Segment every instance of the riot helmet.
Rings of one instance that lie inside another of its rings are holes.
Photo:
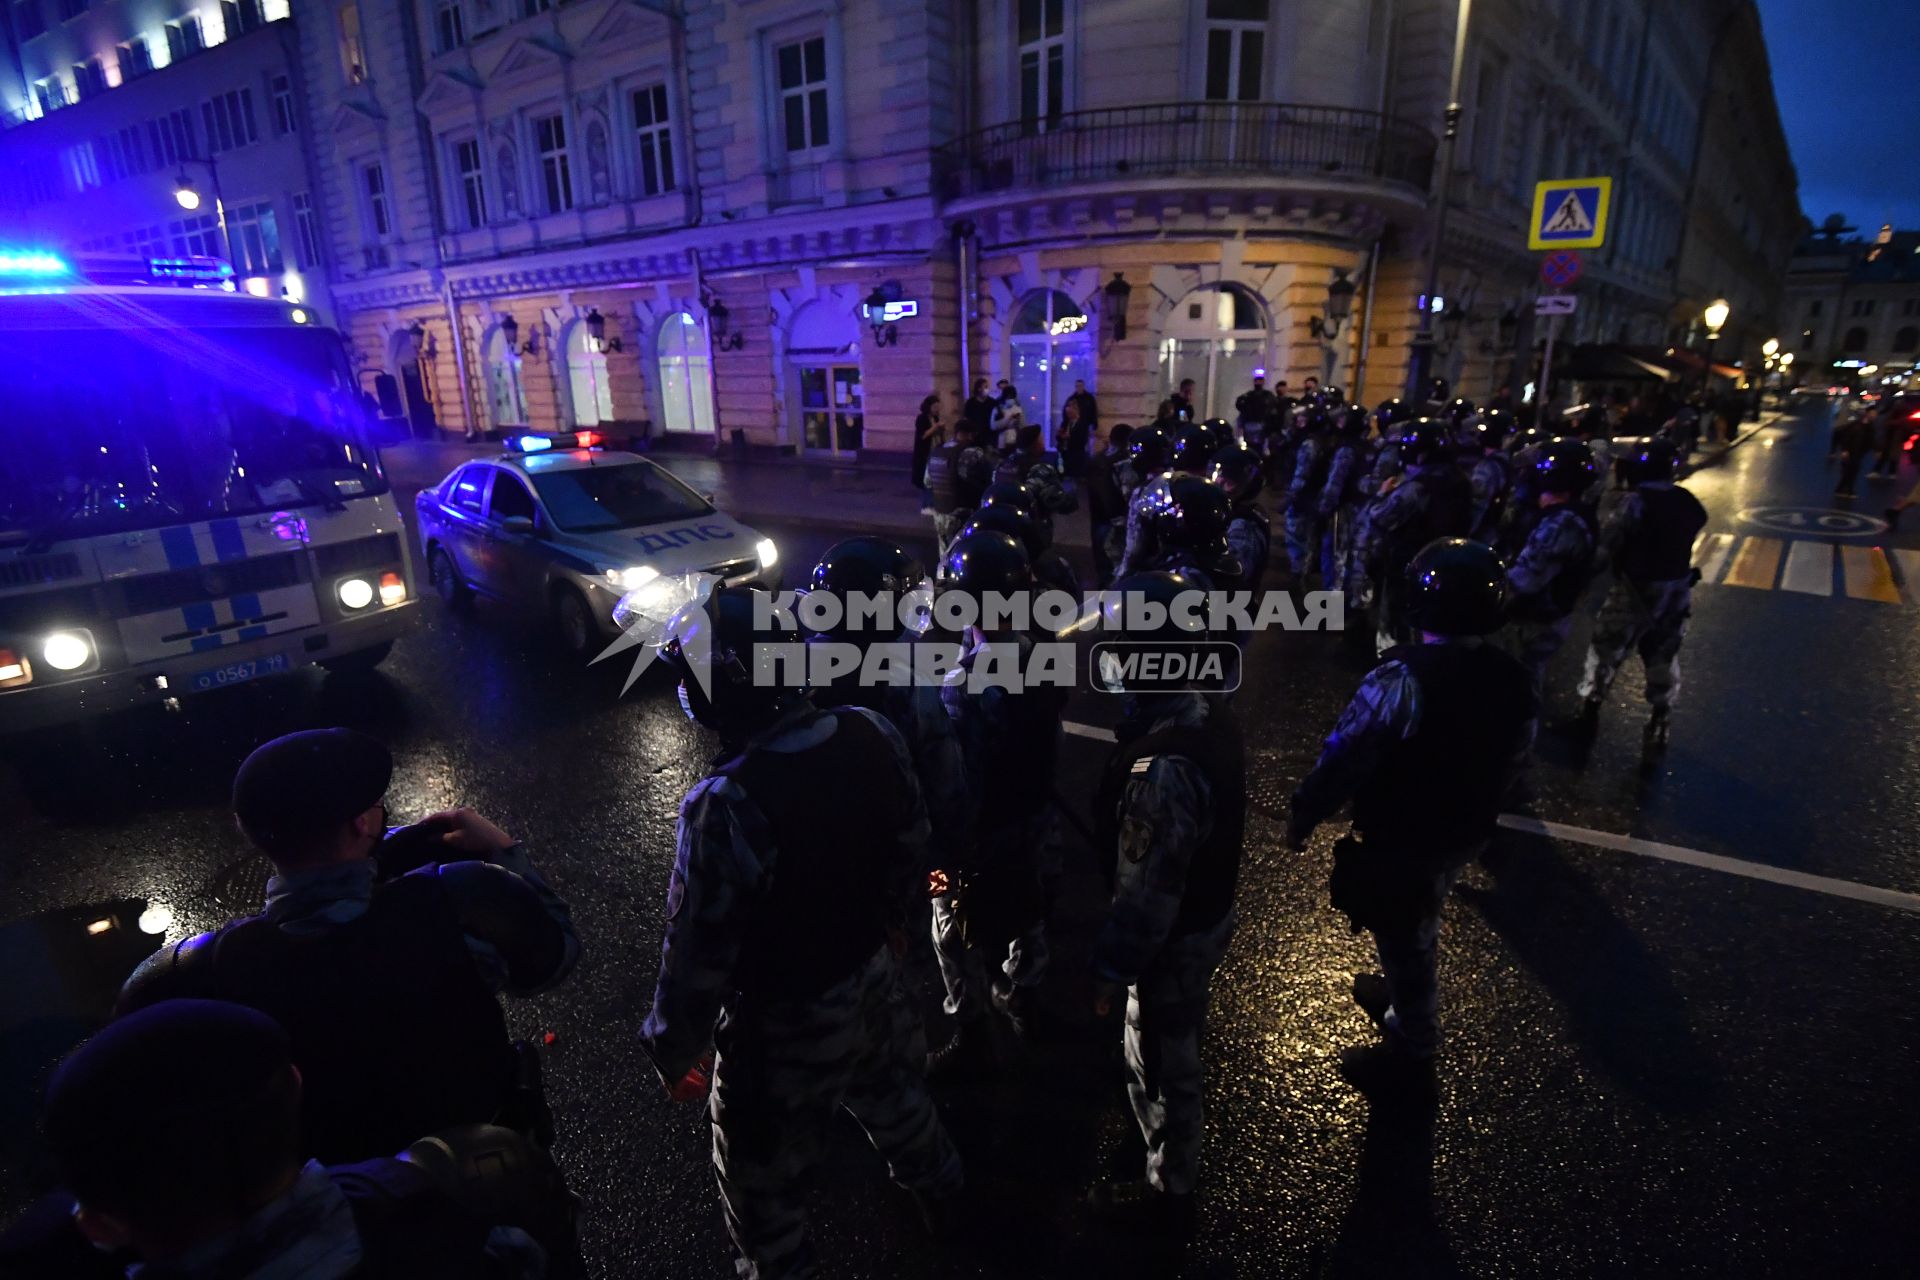
[[[872,536],[859,536],[845,539],[829,548],[815,565],[804,588],[805,593],[821,592],[839,597],[844,602],[849,596],[890,597],[896,605],[915,591],[929,591],[928,576],[922,563],[890,539]],[[823,633],[833,639],[873,643],[893,639],[899,628],[884,625],[878,632],[856,622],[849,611],[843,610],[841,623]]]
[[[1464,538],[1445,538],[1432,541],[1414,556],[1407,569],[1407,616],[1415,630],[1445,636],[1484,636],[1500,628],[1503,623],[1508,589],[1505,566],[1492,548],[1480,542]]]
[[[1480,448],[1491,450],[1502,448],[1514,428],[1514,422],[1511,414],[1501,410],[1488,410],[1474,427]]]
[[[1548,443],[1535,465],[1538,487],[1545,494],[1577,495],[1586,491],[1597,477],[1597,469],[1591,448],[1583,441],[1558,436]]]
[[[1636,485],[1652,482],[1669,482],[1674,479],[1677,467],[1677,450],[1670,440],[1656,437],[1645,442],[1628,455],[1624,462],[1624,469],[1631,483]]]
[[[1403,463],[1409,466],[1421,465],[1444,460],[1450,456],[1451,438],[1446,425],[1438,420],[1424,417],[1412,420],[1402,426],[1395,442]]]
[[[719,586],[707,599],[683,606],[669,622],[659,658],[678,675],[681,706],[690,718],[718,732],[725,743],[738,744],[775,721],[805,694],[788,686],[755,684],[756,646],[794,644],[801,639],[792,625],[781,620],[778,611],[757,609],[752,588]]]
[[[1264,472],[1260,455],[1245,443],[1235,442],[1216,452],[1211,461],[1209,479],[1223,490],[1234,503],[1248,502],[1257,497],[1264,486]]]
[[[1171,442],[1171,437],[1165,428],[1156,423],[1136,427],[1128,438],[1127,445],[1129,454],[1136,467],[1145,476],[1166,470]]]

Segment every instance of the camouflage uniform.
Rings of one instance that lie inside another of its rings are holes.
[[[1131,458],[1121,458],[1114,463],[1113,472],[1114,481],[1128,512],[1127,518],[1111,520],[1096,528],[1094,536],[1100,539],[1109,565],[1117,565],[1124,559],[1128,533],[1131,523],[1132,498],[1144,482],[1141,474]]]
[[[1329,465],[1327,477],[1316,502],[1321,528],[1319,556],[1323,590],[1344,590],[1347,582],[1346,563],[1351,551],[1355,522],[1361,500],[1355,501],[1354,491],[1366,466],[1366,441],[1347,438],[1336,445]]]
[[[1679,655],[1690,622],[1692,575],[1660,581],[1639,581],[1617,571],[1595,623],[1578,692],[1584,699],[1604,698],[1627,654],[1637,646],[1646,674],[1645,700],[1655,708],[1670,708],[1676,704],[1680,684]],[[1601,549],[1610,558],[1617,558],[1623,546],[1634,538],[1642,524],[1646,506],[1641,489],[1674,488],[1670,483],[1651,482],[1624,496],[1609,518],[1601,534]]]
[[[1150,477],[1144,477],[1129,496],[1123,553],[1117,563],[1114,577],[1116,581],[1132,573],[1142,571],[1152,564],[1159,552],[1158,541],[1151,527],[1152,503],[1147,499],[1152,490]]]
[[[1567,639],[1578,598],[1590,572],[1596,547],[1594,532],[1580,511],[1567,503],[1546,510],[1507,572],[1511,599],[1508,622],[1497,637],[1502,646],[1529,670],[1537,697],[1543,690],[1548,665]]]
[[[1403,584],[1398,581],[1404,564],[1388,564],[1389,554],[1396,542],[1404,540],[1406,532],[1429,518],[1434,494],[1422,477],[1452,471],[1452,462],[1435,462],[1407,468],[1401,481],[1389,493],[1373,502],[1365,513],[1356,536],[1356,562],[1363,585],[1380,587],[1376,610],[1378,631],[1376,642],[1380,653],[1404,640]],[[1397,454],[1398,450],[1386,449],[1384,454]],[[1410,547],[1404,554],[1409,555],[1419,547]]]
[[[956,494],[955,505],[949,509],[936,511],[933,518],[937,547],[942,553],[971,515],[979,495],[992,481],[994,465],[990,450],[978,444],[963,447],[945,446],[935,452],[936,468],[951,468],[951,485]],[[937,494],[942,486],[930,478],[929,485]]]
[[[1044,902],[1059,874],[1062,860],[1058,809],[1050,799],[1029,812],[993,813],[988,810],[1000,798],[977,793],[973,798],[976,815],[971,847],[945,869],[976,869],[983,860],[1014,873],[1030,871],[1037,876]],[[946,685],[943,695],[971,784],[983,792],[991,771],[989,760],[1033,743],[1014,741],[1025,721],[1016,719],[1015,698],[1055,699],[1055,690],[1029,690],[1018,695],[996,686],[969,693],[962,678]],[[983,950],[969,945],[954,893],[933,897],[931,934],[946,993],[943,1010],[964,1023],[984,1012],[979,998],[987,986]],[[1008,941],[999,970],[1014,987],[1035,988],[1043,979],[1051,959],[1044,915]],[[968,670],[984,653],[985,645],[976,645],[962,659]],[[1018,638],[1023,664],[1034,643],[1025,636]],[[1031,780],[1051,791],[1052,776]],[[1054,734],[1058,733],[1058,714],[1053,717]]]
[[[1418,731],[1422,712],[1422,689],[1403,662],[1389,660],[1367,675],[1327,738],[1315,767],[1293,795],[1292,830],[1309,831],[1338,812],[1373,774],[1392,745],[1407,740]],[[1371,929],[1392,1000],[1385,1019],[1386,1034],[1416,1058],[1431,1058],[1438,1046],[1437,943],[1443,906],[1464,865],[1478,849],[1460,850],[1440,868],[1407,872],[1419,878],[1428,907],[1417,918],[1395,926]],[[1509,777],[1519,769],[1529,738],[1517,740],[1512,757],[1499,763]],[[1448,641],[1460,645],[1479,645],[1478,639]]]
[[[682,1079],[712,1043],[717,1053],[709,1105],[713,1128],[713,1159],[728,1230],[739,1253],[738,1274],[761,1279],[815,1274],[799,1177],[816,1159],[834,1117],[842,1107],[860,1123],[899,1185],[934,1197],[955,1193],[963,1180],[960,1161],[934,1109],[923,1079],[924,1040],[891,949],[881,946],[859,969],[816,996],[798,1000],[743,1001],[734,990],[734,970],[757,908],[777,870],[779,845],[760,810],[732,778],[710,775],[683,801],[658,987],[640,1040],[665,1081]],[[906,745],[884,718],[865,711],[893,747],[897,771],[879,784],[902,787],[912,796],[908,826],[898,837],[907,854],[890,869],[890,894],[901,907],[918,895],[929,831]],[[835,720],[804,704],[760,735],[756,750],[800,753],[832,736]]]
[[[1483,454],[1473,460],[1467,471],[1473,494],[1472,537],[1491,546],[1495,542],[1500,518],[1512,484],[1511,476],[1505,457],[1493,454]]]
[[[1212,975],[1225,955],[1236,922],[1233,912],[1205,932],[1183,933],[1175,930],[1194,852],[1209,838],[1215,820],[1213,791],[1203,771],[1181,755],[1161,755],[1137,765],[1121,802],[1115,902],[1095,941],[1092,965],[1097,979],[1128,988],[1123,1048],[1130,1075],[1128,1096],[1147,1148],[1147,1180],[1158,1189],[1177,1195],[1191,1194],[1197,1180],[1204,1123],[1201,1045]],[[1153,729],[1204,727],[1210,712],[1203,696],[1182,693],[1154,720]]]
[[[1328,458],[1331,442],[1321,434],[1310,434],[1302,440],[1295,456],[1292,477],[1284,499],[1285,519],[1285,542],[1289,566],[1296,575],[1305,575],[1313,566],[1320,526],[1319,499],[1323,486],[1315,484],[1320,477],[1322,461]]]

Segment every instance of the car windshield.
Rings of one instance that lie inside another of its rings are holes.
[[[708,514],[713,508],[691,489],[666,472],[644,461],[594,466],[533,474],[533,481],[540,498],[557,526],[568,533],[587,533],[634,527]]]
[[[0,531],[60,537],[157,527],[188,521],[261,513],[304,504],[336,504],[386,491],[388,485],[364,431],[367,420],[338,336],[327,330],[288,327],[154,328],[81,328],[16,329],[5,334],[9,357],[0,363],[0,399],[7,421],[6,448],[0,451]]]

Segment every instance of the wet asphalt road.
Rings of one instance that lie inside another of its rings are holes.
[[[1920,914],[1664,861],[1510,833],[1451,905],[1442,949],[1446,1051],[1440,1108],[1430,1118],[1372,1107],[1336,1075],[1335,1054],[1368,1033],[1345,988],[1370,957],[1323,903],[1330,831],[1300,856],[1279,841],[1285,798],[1368,661],[1335,636],[1263,636],[1239,705],[1257,755],[1239,934],[1218,980],[1207,1045],[1209,1130],[1200,1237],[1180,1253],[1096,1235],[1077,1203],[1092,1180],[1137,1168],[1139,1148],[1122,1094],[1117,1024],[1095,1025],[1081,974],[1100,906],[1100,879],[1086,857],[1072,865],[1058,914],[1050,1035],[1032,1051],[1004,1038],[995,1076],[939,1095],[968,1163],[976,1204],[964,1254],[938,1257],[850,1123],[813,1185],[816,1233],[830,1275],[861,1277],[1705,1274],[1908,1274],[1920,1242],[1914,1065],[1920,1058]],[[0,965],[0,1205],[16,1205],[34,1184],[33,1093],[47,1063],[83,1033],[147,943],[130,924],[143,906],[165,904],[176,937],[257,905],[265,874],[233,832],[223,805],[232,767],[257,741],[292,728],[344,722],[382,734],[401,760],[389,806],[401,816],[466,802],[521,837],[573,907],[588,953],[570,984],[538,1000],[509,1002],[516,1033],[554,1033],[546,1059],[565,1165],[588,1204],[587,1255],[609,1277],[706,1277],[729,1273],[701,1111],[666,1102],[632,1039],[652,994],[676,805],[711,748],[657,680],[618,698],[620,672],[569,670],[540,632],[495,606],[456,617],[429,600],[423,624],[374,678],[299,676],[96,726],[91,734],[12,744],[0,765]],[[1641,761],[1638,671],[1628,669],[1592,742],[1561,731],[1544,741],[1535,812],[1554,821],[1889,888],[1920,892],[1910,817],[1920,780],[1914,593],[1899,605],[1847,597],[1838,579],[1830,596],[1714,584],[1700,588],[1674,742],[1663,761]],[[1714,513],[1709,532],[1767,533],[1740,513],[1762,506],[1836,509],[1820,415],[1761,430],[1689,483]],[[1063,795],[1087,796],[1104,747],[1070,737]],[[833,531],[765,523],[794,568],[811,562]],[[1570,715],[1584,624],[1555,676],[1557,712]],[[937,1035],[936,978],[924,953],[915,962]],[[1894,485],[1863,482],[1859,510],[1876,515]],[[90,939],[83,926],[117,904],[123,927]],[[1920,548],[1920,537],[1882,535],[1829,541]],[[1098,723],[1112,712],[1083,698],[1071,718]]]

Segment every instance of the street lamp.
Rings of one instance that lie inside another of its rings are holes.
[[[227,225],[221,193],[217,165],[212,158],[188,158],[181,161],[182,166],[177,174],[174,191],[175,203],[184,211],[193,212],[201,208],[204,198],[200,190],[189,177],[184,166],[188,164],[204,165],[208,171],[210,192],[227,262],[236,266],[231,235]]]
[[[1124,279],[1124,274],[1117,272],[1114,277],[1103,289],[1110,321],[1111,334],[1114,341],[1123,341],[1127,335],[1127,305],[1133,287]]]
[[[1467,47],[1472,0],[1459,0],[1456,11],[1456,23],[1447,101],[1443,115],[1444,129],[1437,161],[1438,171],[1434,200],[1434,216],[1431,241],[1427,247],[1425,287],[1421,297],[1420,327],[1412,342],[1408,370],[1407,399],[1418,400],[1431,373],[1436,344],[1434,325],[1436,311],[1431,304],[1438,291],[1441,254],[1448,217],[1455,151],[1463,109],[1460,99]]]
[[[1343,269],[1336,269],[1334,278],[1328,288],[1323,315],[1310,317],[1310,331],[1314,337],[1330,342],[1336,338],[1344,322],[1350,317],[1357,287],[1349,278],[1349,273]]]
[[[1707,337],[1709,341],[1717,340],[1730,317],[1731,309],[1730,304],[1724,299],[1717,299],[1705,308],[1702,317],[1708,332]]]

